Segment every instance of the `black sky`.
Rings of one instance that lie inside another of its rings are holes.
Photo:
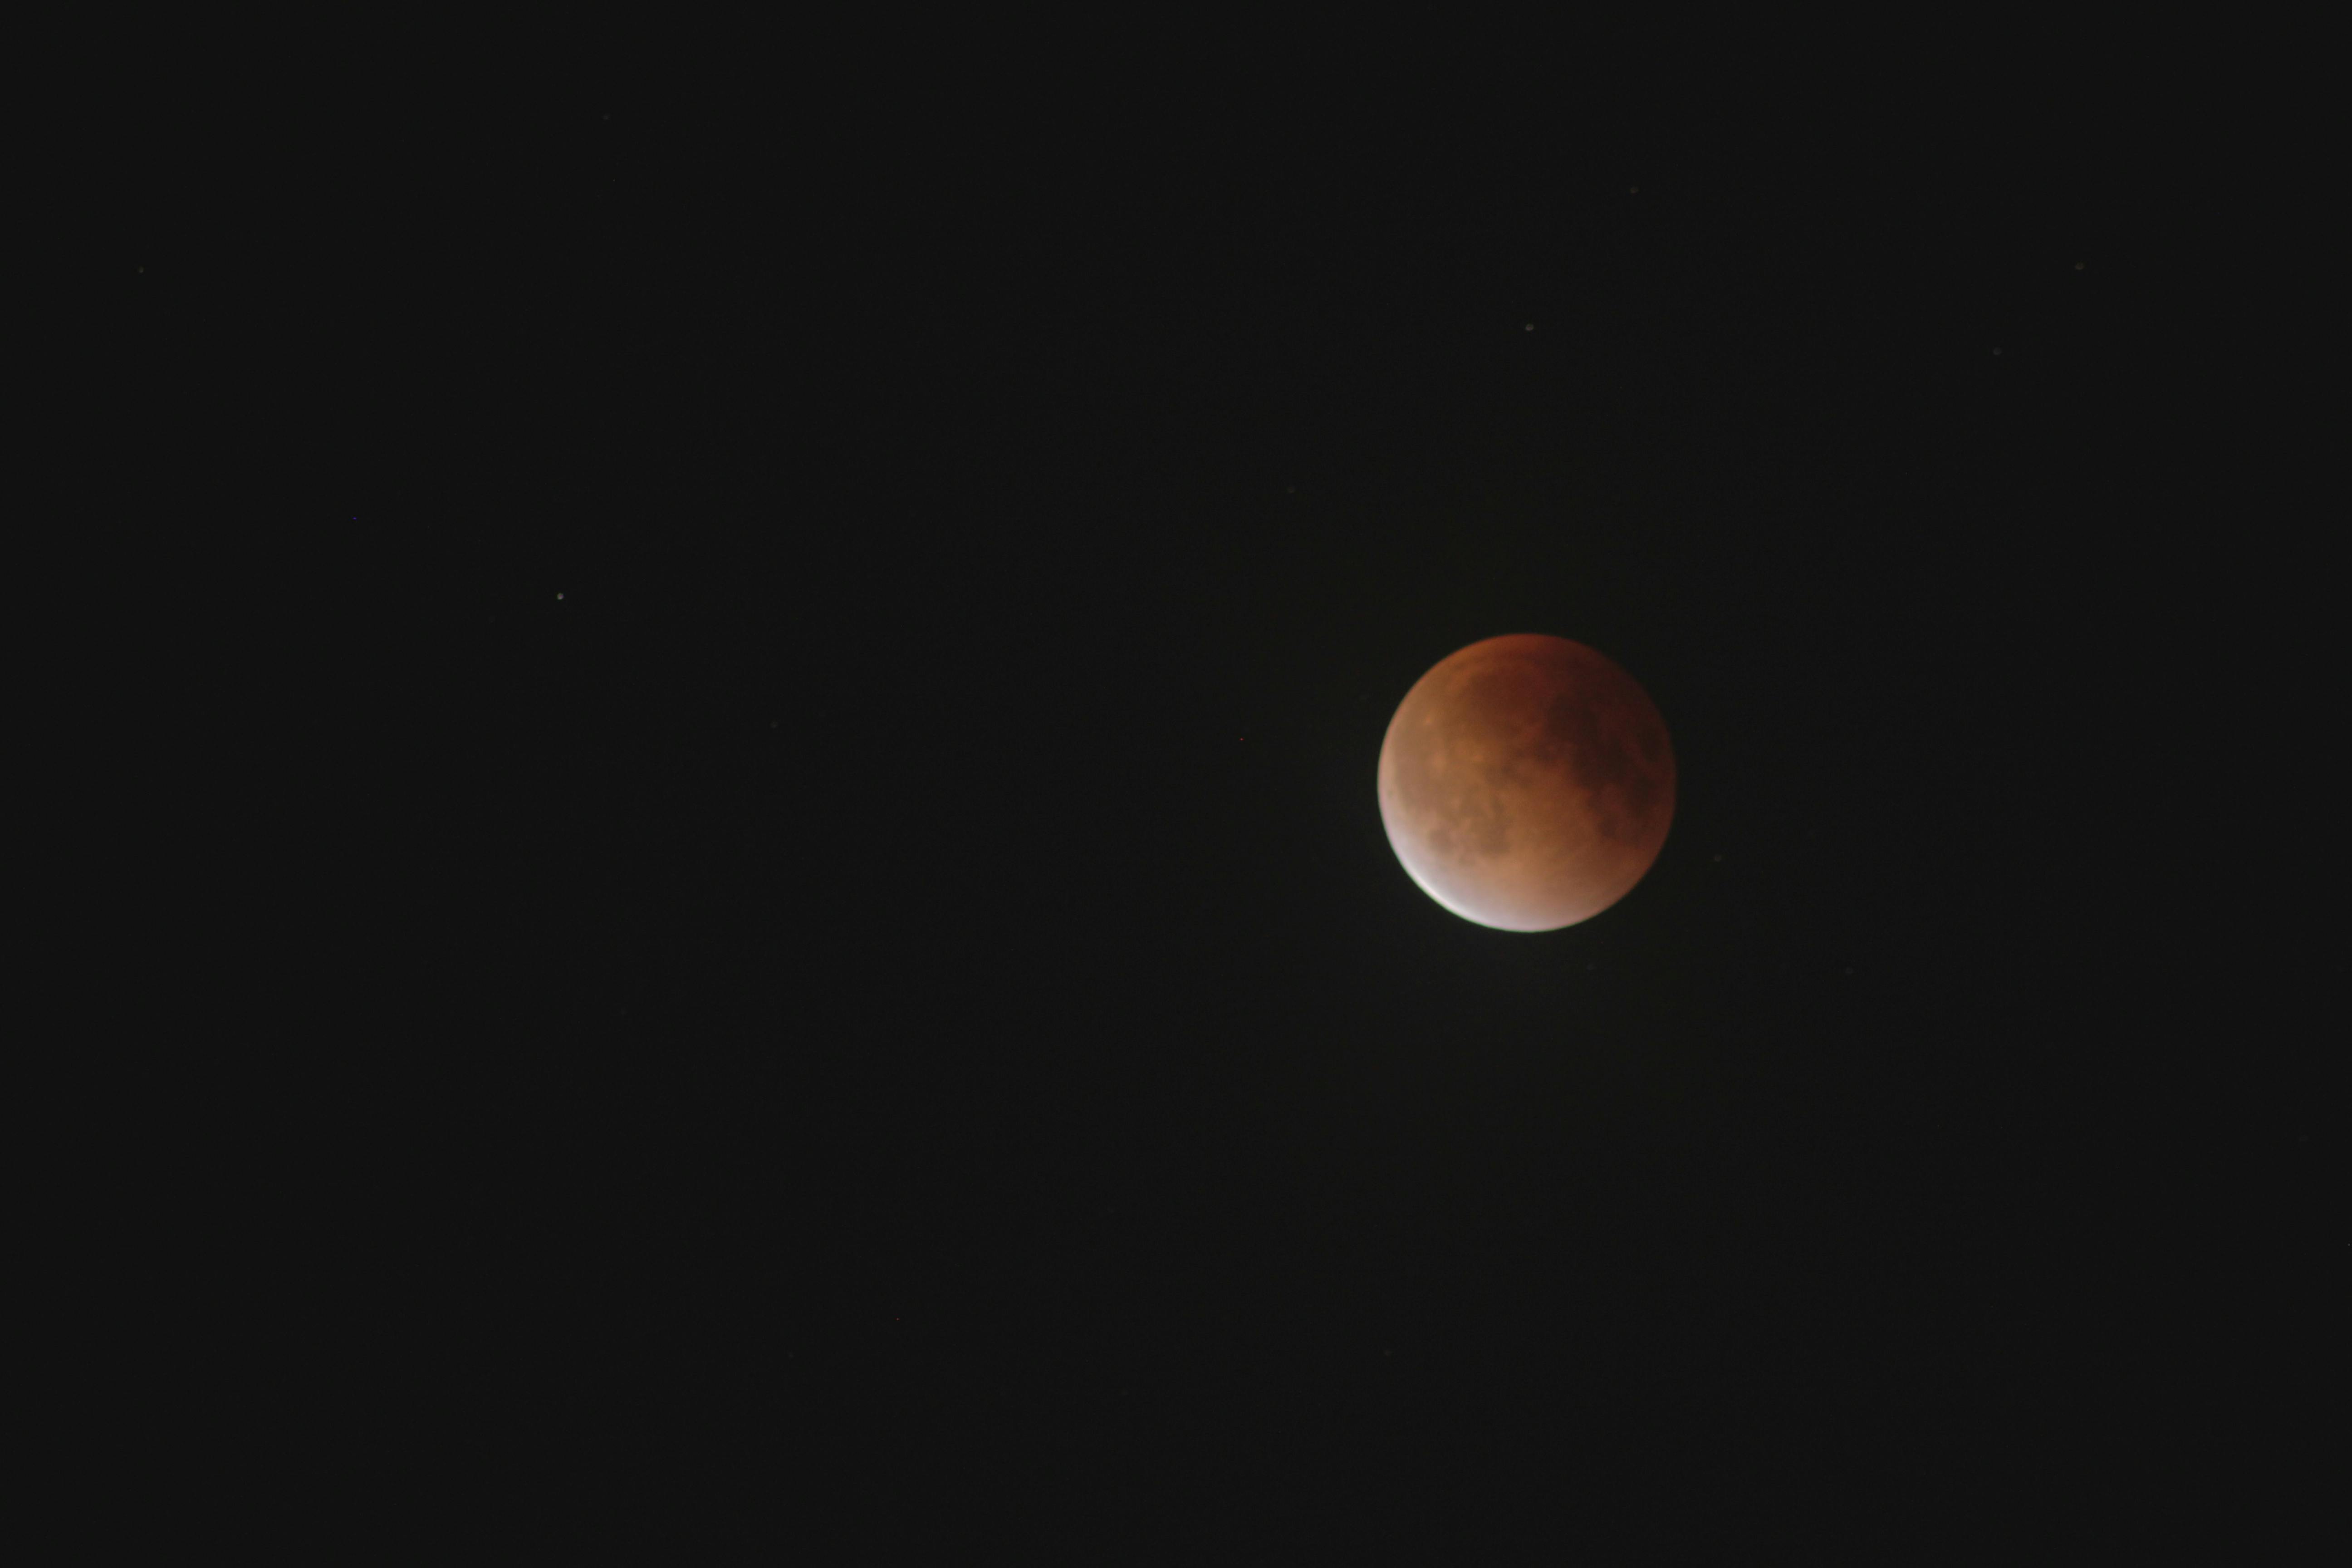
[[[992,90],[950,58],[838,82],[821,57],[776,76],[684,67],[538,78],[511,94],[373,91],[249,128],[266,174],[246,208],[192,195],[193,163],[158,163],[137,311],[167,348],[250,306],[289,396],[302,527],[350,572],[328,635],[359,659],[332,763],[352,819],[334,859],[367,895],[320,910],[348,976],[286,1098],[283,1239],[314,1496],[496,1517],[502,1542],[757,1542],[806,1561],[1423,1562],[1979,1561],[2000,1543],[2137,1557],[2196,1519],[2284,1531],[2317,1478],[2284,1435],[2311,1415],[2323,1168],[2342,1147],[2287,981],[2336,960],[2271,881],[2305,839],[2310,574],[2270,484],[2310,418],[2280,400],[2308,272],[2257,256],[2304,221],[2292,179],[2253,180],[2184,102],[2063,90],[2063,69],[1958,94],[1537,94],[1528,70],[1416,97],[1122,68]],[[1414,889],[1383,841],[1372,772],[1387,716],[1423,669],[1472,640],[1526,630],[1588,641],[1640,679],[1671,725],[1683,773],[1674,835],[1636,892],[1584,927],[1526,937],[1463,923]]]

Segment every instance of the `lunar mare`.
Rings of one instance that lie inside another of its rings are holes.
[[[1380,756],[1377,794],[1389,840],[1411,879],[1442,907],[1477,924],[1512,931],[1548,931],[1586,921],[1621,900],[1644,877],[1664,844],[1675,807],[1676,768],[1664,720],[1637,681],[1613,661],[1581,643],[1538,634],[1493,637],[1461,649],[1429,670],[1407,693],[1388,727]]]

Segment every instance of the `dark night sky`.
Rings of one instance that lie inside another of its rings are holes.
[[[289,1100],[288,1268],[322,1498],[359,1489],[394,1513],[492,1505],[509,1540],[766,1542],[810,1561],[1984,1561],[1988,1542],[2138,1556],[2195,1515],[2262,1559],[2318,1478],[2297,1458],[2326,1235],[2315,1193],[2342,1141],[2285,980],[2337,961],[2273,891],[2318,752],[2290,679],[2317,658],[2273,460],[2312,433],[2269,405],[2306,274],[2249,260],[2303,218],[2291,179],[2253,180],[2186,106],[2058,91],[2063,75],[1806,111],[1765,93],[1538,91],[1523,66],[1483,94],[1303,93],[1286,77],[1108,71],[1064,91],[980,90],[946,58],[924,73],[552,72],[516,93],[327,92],[299,127],[257,121],[252,246],[179,246],[188,167],[156,174],[142,318],[166,345],[257,300],[293,400],[304,528],[353,564],[335,646],[361,658],[333,765],[355,829],[334,862],[382,892],[325,911],[349,984]],[[1527,937],[1461,922],[1413,889],[1383,840],[1372,771],[1388,714],[1424,668],[1471,640],[1521,630],[1586,640],[1633,670],[1666,715],[1683,769],[1674,835],[1636,892],[1586,926]]]

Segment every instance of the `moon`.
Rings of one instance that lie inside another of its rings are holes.
[[[1675,807],[1676,768],[1668,731],[1657,707],[1629,673],[1596,649],[1566,638],[1531,634],[1496,637],[1466,647],[1436,664],[1410,689],[1388,726],[1378,765],[1378,800],[1390,843],[1411,879],[1443,908],[1476,924],[1508,931],[1544,932],[1587,921],[1620,901],[1647,873],[1665,842]]]

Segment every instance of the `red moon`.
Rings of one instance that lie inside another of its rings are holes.
[[[1491,929],[1528,932],[1556,930],[1588,920],[1621,900],[1644,877],[1665,842],[1675,806],[1676,770],[1666,724],[1647,694],[1622,667],[1586,645],[1547,635],[1509,635],[1473,643],[1432,668],[1408,692],[1387,729],[1377,770],[1380,807],[1390,842],[1412,879],[1448,911]]]

